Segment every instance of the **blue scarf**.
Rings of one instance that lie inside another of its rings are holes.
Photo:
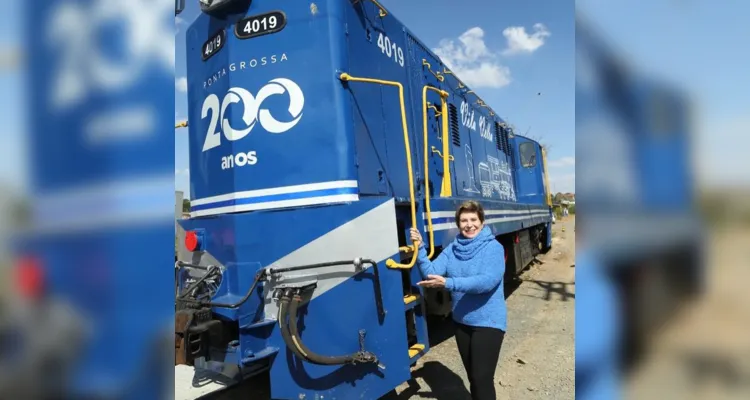
[[[485,226],[479,233],[478,235],[473,238],[467,238],[461,233],[457,235],[453,250],[453,252],[456,258],[463,261],[469,260],[481,251],[486,245],[492,241],[496,240],[489,227]]]

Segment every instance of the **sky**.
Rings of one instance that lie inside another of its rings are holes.
[[[380,0],[382,5],[446,62],[455,73],[501,116],[516,126],[517,132],[539,140],[549,148],[550,184],[555,192],[575,192],[574,45],[574,9],[572,1],[549,0],[545,1],[439,0],[430,1],[428,8],[420,1]],[[185,71],[185,30],[198,14],[197,1],[187,1],[186,9],[176,20],[176,55],[175,108],[177,121],[186,119],[187,110]],[[176,188],[189,194],[189,183],[187,130],[176,130],[175,160]]]

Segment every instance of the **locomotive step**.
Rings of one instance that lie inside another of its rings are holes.
[[[420,303],[421,297],[417,294],[409,294],[404,296],[405,311],[413,308],[419,305]]]
[[[411,346],[408,351],[410,356],[408,357],[413,358],[423,352],[425,348],[425,346],[426,345],[417,343]]]

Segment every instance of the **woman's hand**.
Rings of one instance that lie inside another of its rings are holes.
[[[446,282],[445,278],[439,275],[428,275],[428,280],[418,282],[417,285],[430,288],[444,288]]]
[[[422,242],[422,238],[420,232],[415,228],[411,228],[410,231],[410,237],[413,243],[418,247],[420,246]]]

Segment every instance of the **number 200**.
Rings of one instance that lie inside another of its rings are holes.
[[[395,43],[391,41],[388,37],[380,33],[377,43],[378,46],[381,50],[381,52],[391,58],[402,67],[404,66],[404,56],[403,49]]]

